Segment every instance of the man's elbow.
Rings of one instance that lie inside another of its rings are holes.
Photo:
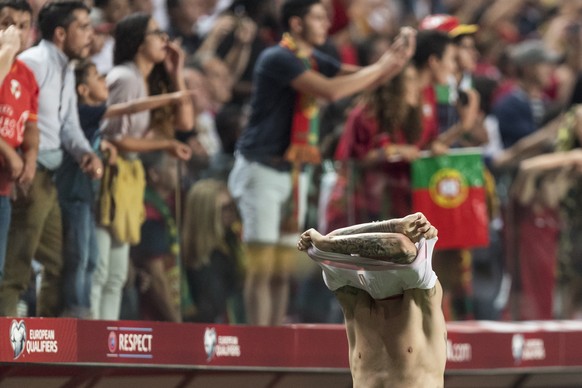
[[[326,90],[322,92],[322,94],[320,97],[331,103],[339,100],[345,97],[345,96],[341,91],[336,88],[330,87],[331,88],[326,88]]]

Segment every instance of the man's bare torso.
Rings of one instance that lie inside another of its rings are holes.
[[[430,290],[413,289],[405,291],[403,296],[384,300],[375,300],[364,291],[347,286],[336,291],[336,297],[343,308],[350,352],[350,366],[355,388],[390,387],[395,388],[404,387],[408,388],[443,387],[446,358],[446,327],[441,307],[442,297],[442,289],[439,282]]]

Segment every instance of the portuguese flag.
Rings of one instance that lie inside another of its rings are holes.
[[[484,180],[484,168],[481,154],[473,148],[450,150],[449,154],[441,156],[420,158],[412,163],[412,203],[413,211],[423,212],[430,221],[439,231],[439,249],[449,249],[481,247],[488,245],[488,218]]]

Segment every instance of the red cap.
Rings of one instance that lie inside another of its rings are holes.
[[[443,14],[438,14],[434,15],[430,15],[424,18],[420,23],[419,30],[437,30],[448,33],[452,38],[462,35],[472,34],[478,31],[479,27],[476,25],[470,25],[460,24],[460,21],[454,16]]]

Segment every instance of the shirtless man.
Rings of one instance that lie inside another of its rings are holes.
[[[324,236],[314,229],[308,230],[302,234],[298,246],[298,250],[305,251],[322,267],[324,280],[328,288],[334,292],[343,310],[349,346],[349,356],[350,368],[355,388],[381,387],[404,388],[443,387],[446,358],[446,326],[441,308],[442,289],[431,266],[432,252],[438,232],[421,212],[403,218],[357,225],[336,230]]]

